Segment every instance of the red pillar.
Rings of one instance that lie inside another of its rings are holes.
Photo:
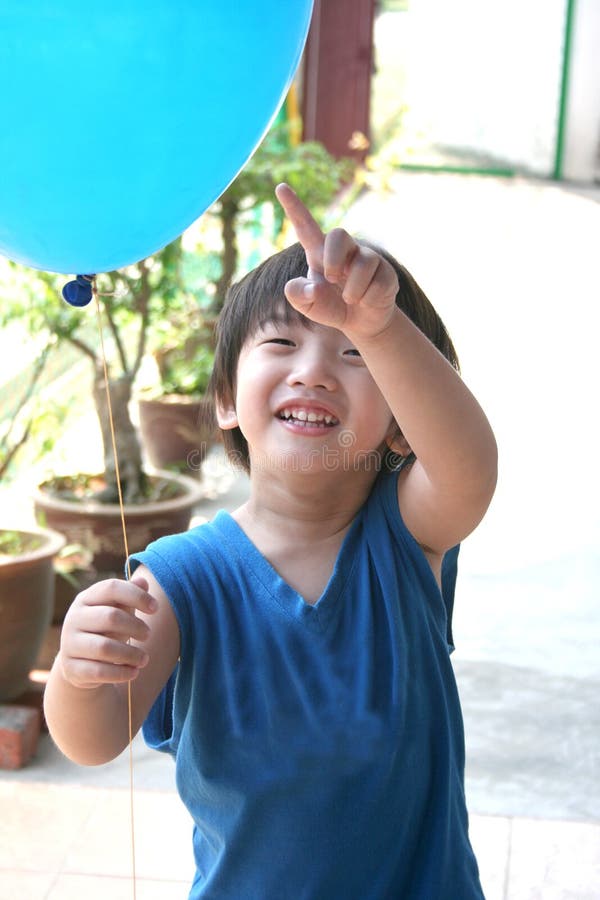
[[[370,95],[373,66],[373,25],[376,0],[316,0],[304,57],[302,101],[303,134],[304,140],[319,140],[335,157],[350,156],[362,160],[366,154],[370,135]]]

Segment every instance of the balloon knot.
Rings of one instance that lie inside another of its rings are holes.
[[[93,293],[93,282],[96,275],[77,275],[75,280],[67,282],[62,289],[62,296],[66,302],[75,307],[83,307],[89,304],[92,299]]]

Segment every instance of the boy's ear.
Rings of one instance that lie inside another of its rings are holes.
[[[412,450],[408,442],[395,421],[393,421],[385,441],[390,451],[399,455],[399,456],[406,457],[410,455]]]
[[[228,430],[238,427],[238,422],[237,415],[234,404],[228,401],[218,400],[215,404],[215,413],[218,425],[223,430]]]

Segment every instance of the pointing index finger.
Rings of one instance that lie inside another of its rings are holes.
[[[282,183],[277,186],[275,190],[276,196],[283,209],[286,216],[293,226],[299,241],[305,250],[309,267],[313,270],[323,273],[323,251],[325,237],[320,227],[307,208],[289,185]]]

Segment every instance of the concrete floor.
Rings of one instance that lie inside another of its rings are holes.
[[[501,468],[498,490],[486,520],[462,548],[454,626],[457,649],[453,658],[462,697],[467,738],[467,792],[472,832],[488,900],[600,900],[600,653],[600,516],[597,447],[597,336],[600,332],[600,191],[581,191],[534,180],[401,173],[394,176],[389,194],[363,194],[346,217],[346,226],[385,243],[417,277],[444,318],[459,351],[464,376],[490,416],[500,447]],[[22,771],[0,773],[0,900],[58,900],[132,897],[129,810],[129,764],[127,755],[99,770],[78,769],[62,759],[45,737],[36,758]],[[137,898],[185,898],[191,874],[189,823],[175,796],[171,761],[149,751],[136,739],[134,746],[134,777]],[[208,518],[219,505],[236,506],[246,486],[221,472],[216,461],[216,493],[199,512]]]

